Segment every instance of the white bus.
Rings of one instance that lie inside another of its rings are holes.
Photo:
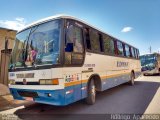
[[[35,102],[40,103],[63,106],[74,102],[82,99],[86,99],[87,104],[95,104],[96,91],[102,91],[119,85],[128,82],[132,85],[134,84],[134,79],[140,74],[141,70],[139,57],[139,53],[138,49],[109,35],[79,19],[69,16],[60,15],[47,18],[36,22],[26,27],[22,30],[17,33],[14,48],[12,52],[11,61],[9,71],[9,78],[10,82],[9,86],[11,94],[13,95],[14,99],[23,100],[30,100]]]
[[[149,75],[160,74],[160,54],[158,53],[151,53],[149,54],[142,55],[140,56],[141,64],[142,67],[141,70],[142,71],[144,75]]]

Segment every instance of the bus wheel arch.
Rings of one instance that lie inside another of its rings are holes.
[[[96,89],[96,91],[101,91],[102,87],[102,84],[100,76],[97,74],[92,74],[89,78],[88,82],[87,83],[87,88],[89,83],[91,80],[94,80],[95,85]]]
[[[96,91],[99,91],[101,88],[100,80],[100,76],[95,74],[93,75],[91,75],[87,83],[87,95],[86,100],[87,104],[90,104],[91,105],[95,103],[96,95]]]

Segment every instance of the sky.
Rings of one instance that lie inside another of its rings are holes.
[[[0,27],[4,27],[18,30],[22,29],[26,25],[43,18],[59,14],[65,14],[77,17],[96,27],[120,40],[124,41],[134,46],[140,50],[140,54],[144,54],[149,53],[149,47],[151,46],[153,52],[160,52],[160,0],[102,0],[0,0],[1,4],[0,5]]]

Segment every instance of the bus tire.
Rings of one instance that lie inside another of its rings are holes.
[[[91,79],[88,84],[87,93],[86,103],[90,105],[93,105],[95,103],[96,93],[95,84],[93,79]]]
[[[131,72],[130,78],[131,80],[130,79],[129,83],[132,87],[134,84],[135,75],[134,72]]]

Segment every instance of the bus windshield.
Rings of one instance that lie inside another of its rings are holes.
[[[60,38],[61,24],[61,20],[57,20],[59,19],[55,20],[40,24],[27,29],[21,32],[16,35],[15,43],[11,58],[11,63],[10,67],[17,67],[34,66],[32,65],[41,66],[51,64],[57,64],[59,63],[60,49]]]
[[[155,54],[151,54],[149,55],[144,55],[140,57],[141,61],[142,68],[143,67],[145,67],[154,68],[156,63],[156,55]]]

